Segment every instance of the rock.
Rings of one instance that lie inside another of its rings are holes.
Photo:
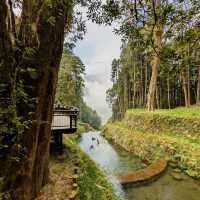
[[[78,184],[77,183],[73,183],[73,187],[76,188],[78,187]]]
[[[78,174],[79,167],[74,167],[74,174]]]
[[[72,200],[73,198],[74,200],[77,194],[77,192],[78,191],[74,190],[69,194],[69,199],[71,199]]]
[[[76,174],[72,176],[72,179],[73,183],[77,183],[78,175]]]
[[[171,172],[171,175],[174,179],[179,181],[183,180],[183,178],[182,174],[175,172]]]
[[[98,139],[97,138],[97,143],[99,146],[100,143]]]
[[[180,170],[182,169],[177,168],[176,168],[172,171],[179,173],[183,172]]]
[[[93,149],[94,147],[94,145],[92,145],[91,144],[90,149]]]
[[[141,166],[143,168],[147,167],[148,165],[146,163],[142,163]]]
[[[177,168],[177,164],[173,162],[169,162],[169,166],[173,168]]]
[[[96,138],[92,137],[92,141],[96,140]]]

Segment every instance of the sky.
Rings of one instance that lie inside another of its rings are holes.
[[[88,105],[95,109],[101,117],[104,124],[111,116],[111,109],[106,102],[106,90],[112,86],[110,79],[111,73],[111,64],[113,59],[120,57],[120,51],[121,41],[120,37],[115,35],[113,32],[113,28],[108,26],[98,25],[89,21],[87,23],[87,33],[85,36],[84,40],[78,42],[75,49],[75,54],[79,56],[86,67],[86,73],[85,77],[86,85],[84,94],[84,98]]]

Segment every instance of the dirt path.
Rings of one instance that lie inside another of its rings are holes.
[[[36,200],[71,200],[75,198],[72,198],[74,194],[73,179],[74,174],[73,171],[73,166],[70,166],[70,164],[56,160],[55,160],[50,163],[50,181],[48,185],[44,187],[39,196]]]

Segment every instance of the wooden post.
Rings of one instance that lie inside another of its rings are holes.
[[[72,129],[72,115],[70,115],[70,129]]]
[[[75,128],[77,128],[77,117],[76,115],[74,121],[75,119]]]
[[[62,133],[60,133],[59,136],[59,142],[60,152],[59,152],[61,156],[63,153],[63,140]]]

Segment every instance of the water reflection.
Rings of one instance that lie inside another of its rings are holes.
[[[92,159],[98,163],[101,167],[108,175],[117,193],[120,197],[122,200],[126,199],[125,196],[124,192],[119,182],[116,178],[115,175],[123,174],[123,173],[134,170],[138,169],[141,167],[141,163],[139,159],[133,156],[132,156],[127,152],[120,149],[109,144],[109,142],[100,135],[100,132],[89,132],[83,134],[80,142],[80,146]]]
[[[193,179],[187,176],[182,174],[182,179],[180,180],[175,180],[172,175],[173,171],[172,169],[168,169],[167,173],[158,180],[153,183],[148,185],[135,188],[130,188],[125,190],[126,196],[128,199],[132,200],[199,200],[200,198],[200,182]]]
[[[141,161],[136,157],[118,147],[112,145],[105,139],[100,135],[100,132],[89,132],[83,134],[80,142],[80,146],[92,159],[98,163],[103,170],[107,173],[109,178],[113,184],[116,192],[122,200],[200,200],[200,182],[192,179],[185,175],[181,174],[181,180],[177,180],[172,177],[172,169],[168,169],[167,173],[158,180],[153,183],[144,186],[136,187],[132,187],[127,189],[123,189],[118,181],[115,177],[115,175],[122,174],[135,170],[140,169],[142,165]]]

